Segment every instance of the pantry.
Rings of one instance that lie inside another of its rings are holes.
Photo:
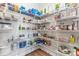
[[[0,3],[0,56],[24,56],[29,54],[30,53],[39,49],[47,53],[52,56],[79,56],[79,4],[77,3],[28,3],[24,4],[18,3],[11,4],[13,3]]]

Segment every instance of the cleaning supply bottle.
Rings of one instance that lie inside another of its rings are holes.
[[[21,25],[19,25],[19,32],[21,29]]]
[[[75,41],[75,39],[73,35],[71,35],[69,41],[69,42],[73,44]]]
[[[19,5],[14,5],[14,11],[17,12],[18,12],[19,7],[17,6]]]
[[[76,53],[77,47],[73,47],[73,55],[76,56]]]

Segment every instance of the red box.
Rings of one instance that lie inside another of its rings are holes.
[[[76,52],[76,56],[79,56],[79,49],[77,49]]]

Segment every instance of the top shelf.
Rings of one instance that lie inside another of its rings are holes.
[[[74,8],[62,10],[54,13],[44,15],[40,17],[41,16],[34,16],[36,15],[29,16],[36,19],[42,19],[48,17],[57,13],[59,13],[63,11],[74,9],[77,9],[79,7],[75,8]],[[67,21],[77,21],[73,19],[79,19],[79,16],[67,16],[69,17],[64,17],[60,19],[57,19],[56,22]],[[17,12],[16,12],[8,10],[7,12],[14,13],[16,13],[22,16],[26,16],[24,17],[28,16]],[[36,24],[38,24],[37,22]]]
[[[32,15],[28,14],[30,15],[25,15],[20,13],[9,10],[6,11],[8,12],[21,15],[22,16],[26,16],[24,17],[29,16],[33,18],[38,19],[40,20],[41,17],[39,16]]]

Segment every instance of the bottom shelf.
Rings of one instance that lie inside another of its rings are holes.
[[[53,50],[52,48],[52,51],[44,45],[39,46],[41,47],[41,49],[54,56],[72,56],[72,54],[66,54],[62,53],[57,50]]]
[[[65,54],[58,51],[57,50],[57,55],[60,56],[72,56],[72,54]]]
[[[52,49],[44,45],[40,45],[40,48],[48,53],[53,56],[56,56],[57,55],[56,50],[57,49]]]
[[[49,49],[42,46],[40,46],[40,49],[53,56],[56,56],[57,54],[49,50],[47,50]]]

